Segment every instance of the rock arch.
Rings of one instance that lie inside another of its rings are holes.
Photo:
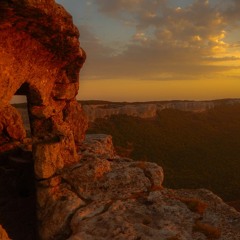
[[[28,106],[33,143],[33,154],[35,162],[35,175],[37,179],[47,179],[53,176],[66,166],[79,160],[77,152],[77,146],[81,144],[87,127],[87,122],[82,112],[81,106],[77,103],[76,98],[79,86],[79,72],[86,58],[85,52],[81,48],[78,40],[79,36],[79,32],[72,22],[72,17],[60,5],[56,4],[54,0],[43,0],[39,1],[33,0],[2,0],[0,4],[0,115],[0,130],[2,151],[7,150],[3,146],[14,140],[22,141],[26,135],[21,123],[19,114],[9,103],[12,97],[15,93],[27,96]],[[13,120],[9,121],[6,117]]]

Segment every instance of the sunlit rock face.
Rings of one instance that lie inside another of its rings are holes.
[[[48,240],[52,239],[85,240],[139,239],[160,240],[179,239],[190,240],[197,239],[206,240],[210,239],[231,240],[240,240],[240,213],[230,207],[210,191],[202,189],[196,190],[176,190],[166,189],[162,186],[164,177],[163,169],[155,163],[145,162],[137,162],[127,158],[123,158],[116,155],[112,143],[111,136],[100,134],[95,135],[88,135],[82,145],[79,154],[83,157],[80,162],[64,170],[61,175],[41,182],[43,187],[38,193],[38,198],[41,206],[45,206],[40,213],[43,220],[40,224],[42,239]]]
[[[25,135],[20,118],[14,108],[9,107],[9,102],[15,93],[23,95],[27,95],[29,116],[33,141],[33,153],[35,160],[35,172],[38,179],[49,178],[66,165],[70,164],[79,160],[76,149],[76,145],[80,145],[84,138],[85,131],[87,127],[87,122],[79,104],[77,104],[75,97],[78,91],[79,83],[79,72],[85,60],[85,53],[81,48],[78,40],[79,36],[79,32],[72,22],[72,17],[59,5],[52,0],[34,1],[36,0],[10,1],[1,1],[0,9],[0,111],[9,114],[4,117],[12,120],[0,119],[0,133],[3,137],[4,142],[0,142],[1,146],[6,143],[6,138],[9,142],[18,140],[21,141]],[[61,150],[61,154],[57,153]]]
[[[72,17],[59,5],[53,0],[0,0],[0,7],[0,154],[5,156],[6,152],[24,144],[26,135],[19,113],[9,104],[14,94],[27,96],[29,118],[30,118],[31,135],[33,142],[32,150],[34,166],[38,196],[43,191],[42,180],[54,178],[60,173],[62,169],[79,161],[81,156],[76,153],[84,138],[87,125],[87,120],[76,98],[79,86],[79,72],[86,58],[85,52],[80,47],[78,30],[72,21]],[[39,198],[37,208],[39,222],[46,221],[40,213],[45,207]],[[53,193],[49,192],[46,198],[56,197]],[[40,238],[44,238],[40,232]]]

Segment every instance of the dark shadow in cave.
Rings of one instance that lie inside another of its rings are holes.
[[[33,240],[37,239],[36,234],[37,233],[36,228],[37,219],[36,216],[36,195],[34,171],[34,167],[32,153],[30,150],[23,147],[19,147],[10,151],[0,154],[0,223],[4,228],[7,232],[10,238],[16,240]],[[28,138],[30,135],[30,129],[26,129],[28,133]],[[24,115],[23,118],[27,118]]]

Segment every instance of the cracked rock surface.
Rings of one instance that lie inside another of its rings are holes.
[[[47,240],[54,239],[82,240],[121,239],[165,239],[190,240],[194,239],[205,240],[209,239],[236,240],[240,239],[240,213],[227,205],[218,197],[211,192],[203,189],[195,190],[174,190],[162,188],[163,178],[163,169],[156,164],[148,162],[135,162],[130,159],[124,159],[114,154],[111,136],[103,135],[88,135],[79,153],[82,157],[81,161],[63,170],[61,174],[43,181],[38,185],[43,191],[39,191],[38,202],[42,210],[41,214],[46,220],[42,222],[42,229],[47,229],[45,224],[49,226],[47,231],[41,232],[41,239]]]

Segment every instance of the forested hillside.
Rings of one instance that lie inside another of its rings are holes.
[[[221,105],[202,113],[185,112],[171,109],[160,111],[155,119],[144,119],[123,115],[113,116],[108,119],[99,119],[89,127],[89,133],[104,133],[112,135],[118,154],[128,156],[136,160],[152,161],[158,163],[164,168],[165,176],[164,186],[174,188],[207,188],[213,191],[228,201],[240,199],[240,104],[232,105]]]

